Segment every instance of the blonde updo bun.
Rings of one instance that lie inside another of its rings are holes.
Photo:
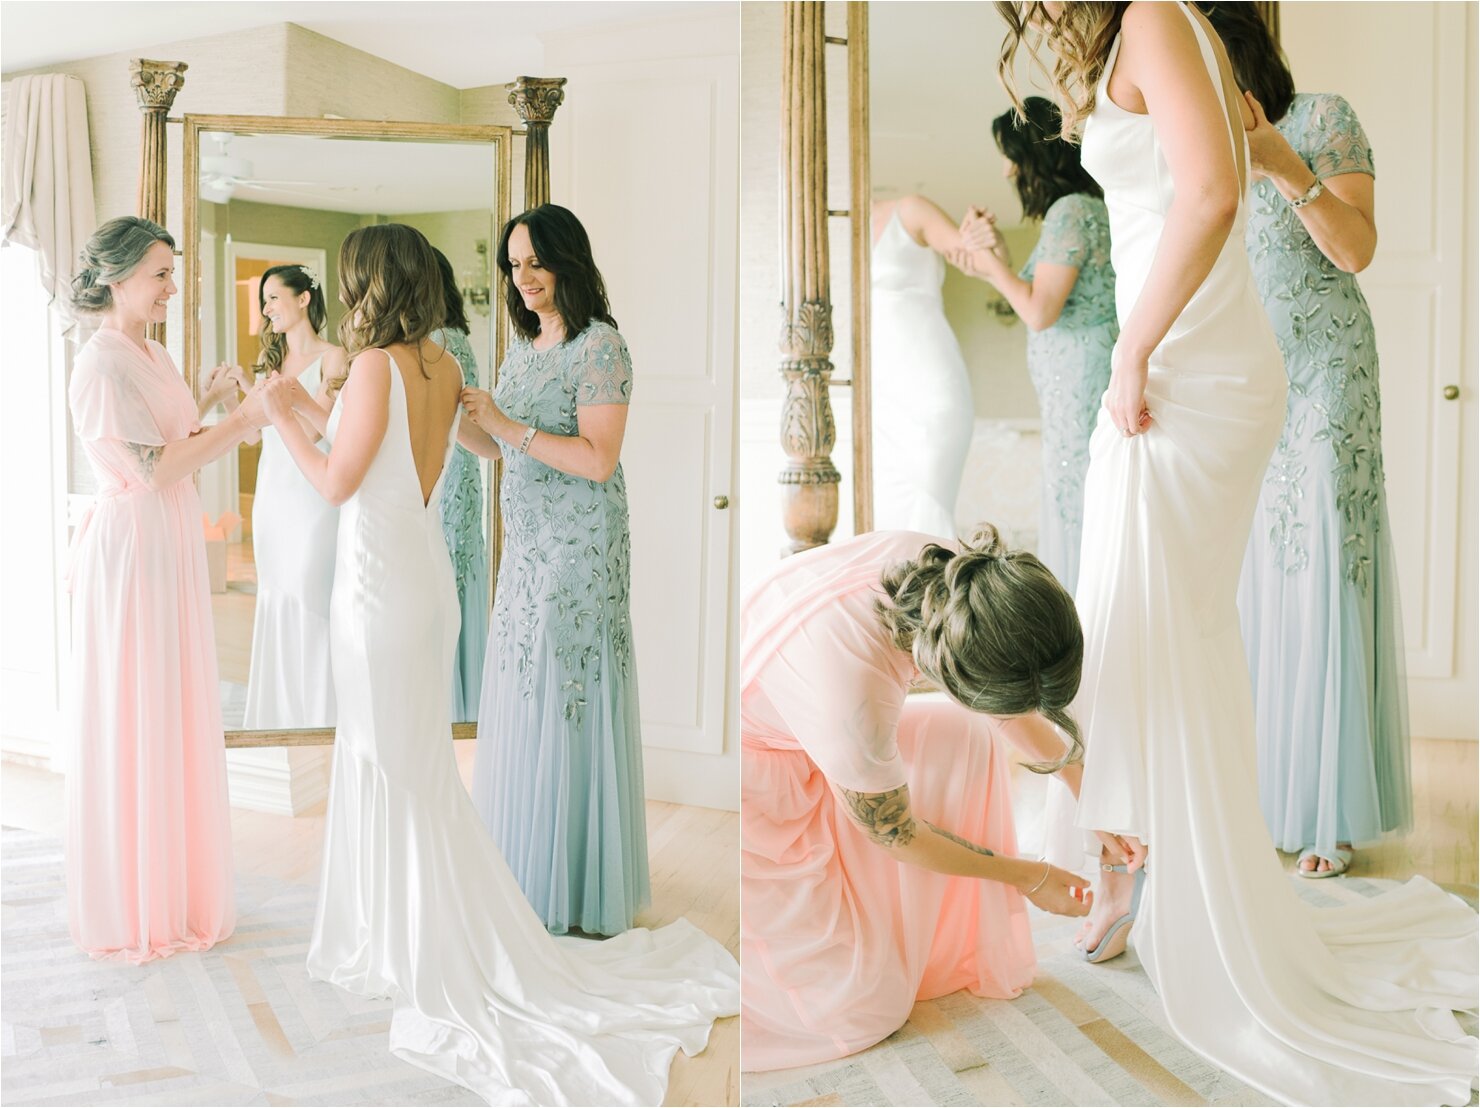
[[[885,594],[876,609],[895,646],[910,652],[919,670],[960,703],[973,710],[1004,717],[1038,711],[1066,732],[1071,744],[1064,762],[1077,761],[1082,751],[1078,727],[1066,711],[1079,688],[1083,658],[1083,635],[1072,597],[1031,552],[1008,549],[994,525],[980,523],[958,553],[936,543],[927,544],[914,559],[888,567],[880,580]],[[1029,766],[1037,772],[1052,772],[1065,763]]]

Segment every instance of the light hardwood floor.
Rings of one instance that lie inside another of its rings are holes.
[[[1480,805],[1477,801],[1480,767],[1480,744],[1467,741],[1416,739],[1412,743],[1414,827],[1408,834],[1392,837],[1375,846],[1358,850],[1348,872],[1351,876],[1403,880],[1420,874],[1453,892],[1474,899],[1477,889],[1477,835],[1480,831]],[[1039,841],[1046,780],[1019,767],[1014,768],[1014,815],[1020,835],[1025,842]],[[1294,872],[1298,855],[1281,855],[1287,871]]]
[[[739,827],[736,813],[650,801],[647,805],[653,908],[639,916],[637,925],[655,927],[684,916],[739,956]],[[324,812],[322,804],[297,818],[233,808],[233,839],[237,868],[244,873],[270,876],[289,883],[315,883],[318,875]],[[733,1105],[739,1102],[739,1020],[731,1017],[715,1024],[707,1051],[691,1059],[679,1054],[672,1070],[666,1105]],[[61,837],[65,831],[62,777],[56,773],[6,762],[0,769],[3,824]],[[457,758],[466,783],[471,778],[473,742],[457,742]]]

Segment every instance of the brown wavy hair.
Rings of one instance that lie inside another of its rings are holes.
[[[953,699],[970,709],[994,715],[1013,716],[1038,711],[1069,736],[1069,748],[1061,761],[1027,766],[1036,773],[1051,773],[1082,757],[1083,747],[1077,724],[1067,710],[1079,688],[1083,661],[1083,634],[1074,601],[1053,574],[1030,552],[1007,549],[994,526],[983,522],[958,552],[931,542],[913,559],[889,567],[880,579],[885,595],[875,607],[896,648],[910,652],[922,674],[939,684]]]
[[[1060,135],[1067,141],[1076,141],[1082,124],[1095,107],[1097,87],[1129,2],[1078,0],[1061,3],[1058,17],[1052,17],[1041,0],[1018,2],[999,0],[995,5],[1008,27],[999,55],[998,76],[1018,112],[1025,115],[1025,99],[1018,89],[1013,70],[1019,47],[1025,47],[1033,66],[1047,78],[1059,102],[1062,115]],[[1052,66],[1039,53],[1044,47],[1052,54]]]
[[[264,313],[260,335],[261,351],[252,371],[258,374],[267,374],[280,370],[287,353],[287,337],[275,331],[271,322],[265,315],[265,284],[268,277],[275,277],[295,296],[308,291],[310,297],[306,312],[315,334],[322,335],[327,322],[327,307],[322,288],[314,283],[313,277],[303,266],[296,264],[272,266],[264,272],[259,283],[259,311]]]
[[[446,315],[443,280],[432,246],[421,232],[407,225],[391,223],[358,228],[345,237],[340,249],[338,263],[341,298],[347,309],[338,326],[338,336],[347,353],[346,365],[361,351],[402,343],[418,348],[418,366],[425,377],[430,378],[420,354],[419,342],[443,325]],[[330,384],[331,393],[341,389],[349,370]]]

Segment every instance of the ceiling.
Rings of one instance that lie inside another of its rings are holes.
[[[399,140],[358,140],[296,135],[229,135],[224,154],[251,167],[247,181],[271,182],[264,187],[242,182],[230,190],[232,199],[344,213],[396,215],[494,208],[494,154],[487,143],[409,143]],[[208,188],[209,172],[222,152],[215,133],[201,136],[203,199],[223,201],[226,197]]]
[[[622,2],[505,0],[321,0],[246,2],[238,0],[6,0],[0,4],[0,70],[6,73],[285,22],[298,25],[459,89],[498,84],[544,67],[544,36],[566,31],[614,26],[716,9],[704,0],[626,0]]]

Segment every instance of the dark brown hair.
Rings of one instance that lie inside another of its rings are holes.
[[[358,228],[347,235],[340,248],[338,264],[341,294],[346,310],[338,326],[338,335],[350,361],[361,351],[403,343],[418,348],[418,364],[424,376],[430,377],[420,359],[419,343],[443,324],[446,314],[443,284],[432,246],[421,232],[407,225],[391,223]],[[341,388],[346,377],[331,382],[331,392]]]
[[[306,311],[314,333],[321,335],[327,322],[327,307],[322,289],[307,269],[297,264],[272,266],[263,273],[259,286],[259,311],[264,312],[260,335],[261,351],[253,370],[260,374],[275,372],[281,368],[287,353],[286,336],[275,331],[271,322],[265,315],[266,284],[269,277],[275,277],[295,296],[308,292],[310,297]]]
[[[994,526],[983,523],[958,553],[936,543],[926,545],[915,559],[891,566],[880,579],[885,595],[876,609],[895,646],[910,653],[922,674],[939,684],[954,700],[973,710],[1006,717],[1037,711],[1068,734],[1070,748],[1059,763],[1029,765],[1034,772],[1049,773],[1080,758],[1083,749],[1078,727],[1067,710],[1079,688],[1083,658],[1083,635],[1073,598],[1032,553],[1007,549]]]
[[[531,340],[540,333],[539,315],[527,309],[513,280],[508,245],[513,230],[520,225],[527,227],[534,253],[541,266],[555,276],[554,301],[565,328],[565,341],[569,341],[585,330],[594,318],[616,327],[616,322],[611,314],[603,279],[595,263],[589,238],[583,226],[572,212],[558,205],[546,203],[512,218],[501,232],[497,254],[497,264],[504,277],[505,295],[511,321],[521,336]]]
[[[1223,43],[1236,81],[1240,88],[1253,93],[1271,122],[1278,122],[1287,114],[1295,92],[1293,77],[1286,60],[1267,24],[1254,3],[1225,0],[1200,0],[1197,6],[1207,18]]]
[[[470,329],[462,294],[451,263],[440,249],[432,247],[442,281],[446,314],[443,326],[447,329],[468,333]]]
[[[1101,188],[1082,166],[1078,146],[1062,138],[1062,117],[1056,106],[1044,97],[1030,96],[1023,101],[1021,112],[1011,109],[992,120],[992,131],[999,151],[1017,167],[1015,181],[1024,217],[1041,220],[1055,201],[1067,195],[1082,193],[1097,197],[1104,195]]]
[[[1038,0],[1024,3],[1000,0],[994,5],[1008,27],[999,55],[998,76],[1019,113],[1025,110],[1013,70],[1018,47],[1025,45],[1033,66],[1047,78],[1062,107],[1061,137],[1075,142],[1081,125],[1094,109],[1098,83],[1129,3],[1083,0],[1061,3],[1058,17],[1049,16],[1046,4]],[[1039,50],[1046,46],[1052,55],[1052,66],[1042,58]]]

